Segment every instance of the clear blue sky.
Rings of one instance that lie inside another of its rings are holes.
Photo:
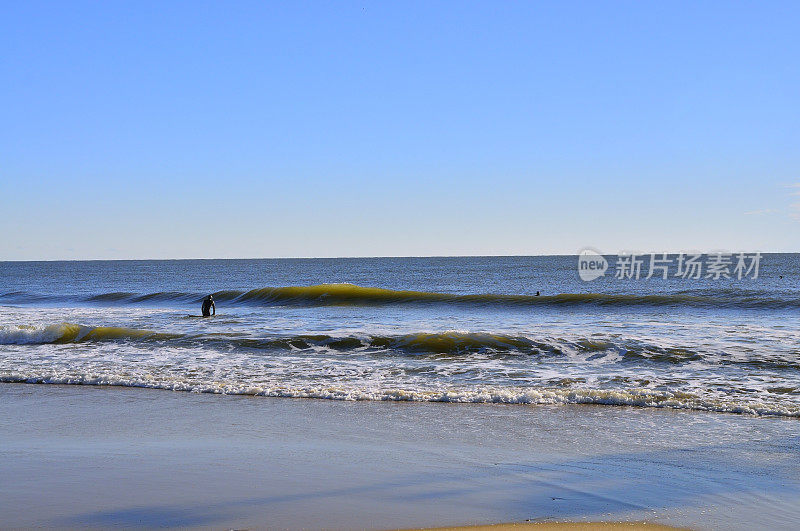
[[[0,259],[53,259],[494,254],[571,254],[588,245],[606,252],[683,250],[800,251],[800,2],[120,2],[4,2],[0,22]]]

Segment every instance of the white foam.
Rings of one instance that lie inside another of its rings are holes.
[[[592,389],[567,390],[540,388],[493,388],[485,387],[441,390],[378,388],[364,388],[333,386],[280,386],[234,385],[217,382],[201,382],[182,380],[139,379],[110,374],[104,375],[27,375],[19,374],[0,375],[0,382],[39,384],[83,385],[136,387],[202,393],[260,396],[280,398],[306,398],[351,401],[393,401],[546,405],[592,404],[605,405],[678,409],[767,416],[800,417],[800,407],[796,405],[758,402],[748,402],[707,399],[676,393],[641,390],[615,391]]]
[[[0,325],[0,345],[41,344],[51,343],[61,338],[65,333],[67,324],[59,324],[43,327],[39,327],[19,325],[15,326]]]
[[[652,329],[639,322],[601,324],[595,334],[584,324],[514,324],[485,331],[449,321],[439,329],[424,320],[401,324],[381,322],[319,329],[331,337],[395,337],[423,333],[498,334],[528,338],[544,345],[541,353],[524,354],[484,351],[448,354],[369,349],[340,350],[325,344],[287,350],[250,349],[245,341],[240,349],[235,341],[320,333],[305,320],[306,314],[275,317],[261,313],[224,315],[214,320],[185,319],[185,313],[158,309],[70,308],[5,308],[0,323],[0,381],[147,387],[196,392],[348,400],[383,400],[521,404],[591,404],[700,410],[761,415],[800,416],[800,377],[796,370],[797,322],[790,320],[765,332],[763,322],[751,329],[745,318],[732,323],[727,318],[714,323],[663,323]],[[141,336],[148,329],[180,339],[151,340],[153,335]],[[581,345],[588,338],[593,343],[608,342],[613,346],[605,350]],[[687,351],[699,353],[698,359],[680,354]]]

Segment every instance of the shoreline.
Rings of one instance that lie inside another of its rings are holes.
[[[330,529],[414,529],[521,522],[487,529],[517,529],[556,522],[617,522],[624,526],[643,521],[680,527],[744,529],[755,526],[787,530],[800,519],[800,470],[795,419],[767,418],[667,409],[573,405],[503,407],[499,405],[410,402],[357,402],[181,393],[137,388],[12,384],[0,384],[0,466],[6,479],[0,486],[0,514],[6,527],[132,527]]]
[[[535,407],[558,406],[597,406],[619,408],[654,409],[793,420],[800,418],[797,411],[782,409],[778,406],[761,403],[746,405],[710,399],[696,399],[695,403],[683,402],[673,397],[671,393],[656,391],[638,393],[612,390],[588,389],[514,388],[510,390],[502,389],[497,395],[483,391],[419,391],[385,390],[378,393],[341,389],[327,386],[314,388],[286,389],[227,388],[217,384],[206,387],[191,387],[184,383],[178,385],[154,382],[110,382],[109,377],[94,377],[88,380],[77,380],[72,376],[63,378],[10,378],[0,379],[0,385],[18,385],[72,387],[93,387],[103,389],[140,389],[154,391],[224,396],[238,396],[255,398],[317,400],[340,402],[404,402],[408,403],[485,404],[499,406]]]

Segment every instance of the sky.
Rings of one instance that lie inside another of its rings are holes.
[[[146,2],[3,2],[0,30],[0,260],[576,254],[587,246],[609,253],[624,251],[800,251],[800,3],[796,2],[485,2],[339,2]]]

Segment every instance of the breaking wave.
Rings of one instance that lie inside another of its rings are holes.
[[[757,293],[738,290],[722,290],[718,292],[659,294],[632,294],[586,293],[545,295],[485,294],[454,294],[418,291],[395,290],[346,284],[322,284],[310,286],[268,287],[244,291],[230,290],[218,291],[213,294],[216,300],[223,304],[264,306],[277,305],[310,305],[314,306],[337,305],[442,304],[453,304],[509,306],[571,306],[592,305],[617,307],[636,306],[685,306],[719,308],[800,308],[800,298],[793,294],[783,297],[765,297]],[[111,305],[120,304],[174,303],[185,304],[197,304],[206,294],[169,291],[146,294],[123,292],[113,292],[81,297],[58,298],[16,291],[0,295],[0,300],[22,303],[49,301],[56,302],[62,300]]]
[[[39,328],[28,326],[0,326],[0,345],[57,344],[121,341],[156,342],[167,342],[176,346],[208,346],[216,348],[230,348],[268,350],[301,350],[323,348],[339,351],[352,351],[369,349],[379,351],[400,351],[410,353],[451,354],[486,352],[528,354],[545,352],[562,354],[561,348],[553,342],[532,339],[528,337],[487,333],[475,333],[452,331],[436,333],[423,332],[419,333],[393,335],[336,336],[321,334],[306,334],[260,338],[242,337],[235,334],[175,334],[119,327],[92,327],[66,323]],[[606,343],[587,340],[569,343],[577,349],[588,352],[607,348]]]
[[[800,392],[792,380],[767,392],[750,392],[737,398],[724,389],[707,387],[717,385],[712,378],[698,391],[653,388],[647,383],[649,367],[659,371],[688,368],[698,374],[710,367],[734,366],[748,369],[798,372],[800,363],[796,356],[763,353],[741,358],[696,346],[692,348],[623,337],[529,337],[521,335],[459,331],[352,335],[304,334],[257,337],[232,333],[174,333],[113,326],[87,326],[63,322],[48,326],[0,325],[0,345],[22,345],[8,352],[12,363],[0,371],[0,382],[125,386],[209,393],[344,400],[372,400],[523,404],[592,404],[701,410],[719,412],[800,417],[800,405],[794,397]],[[557,375],[564,363],[607,363],[604,372],[640,376],[618,379],[611,390],[579,378],[563,384],[548,376],[535,376],[540,367]],[[355,366],[365,370],[390,367],[387,376],[355,382],[335,380]],[[472,368],[492,373],[481,375],[482,382],[448,380],[449,376]],[[301,362],[312,371],[287,377],[281,368],[268,369],[280,359],[289,372]],[[498,386],[508,372],[523,371],[531,378],[523,387],[512,379]],[[116,358],[121,349],[114,347],[112,358],[101,345],[108,343],[138,345],[145,348],[123,348],[123,358]],[[37,352],[36,345],[56,345],[37,361],[27,352]],[[340,371],[328,384],[315,380],[315,374],[327,375],[329,370]],[[429,359],[420,366],[418,359]],[[276,356],[263,355],[271,350]]]
[[[664,346],[641,340],[620,338],[607,339],[595,337],[581,338],[532,337],[493,333],[453,331],[412,333],[393,335],[378,335],[374,334],[335,336],[323,334],[275,335],[261,338],[230,333],[182,334],[109,326],[93,327],[66,323],[39,328],[25,325],[13,326],[0,326],[0,345],[71,344],[113,342],[136,342],[187,348],[210,348],[220,351],[317,351],[321,349],[343,353],[426,355],[441,357],[477,354],[499,357],[528,355],[553,357],[578,355],[590,360],[613,354],[616,361],[634,366],[643,363],[670,364],[675,365],[697,361],[711,362],[718,365],[750,366],[761,369],[776,370],[800,370],[800,360],[777,356],[740,359],[683,346]]]
[[[160,333],[121,327],[91,327],[65,323],[40,328],[24,325],[0,327],[0,345],[14,345],[60,343],[126,340],[167,340],[183,337],[178,334]]]

